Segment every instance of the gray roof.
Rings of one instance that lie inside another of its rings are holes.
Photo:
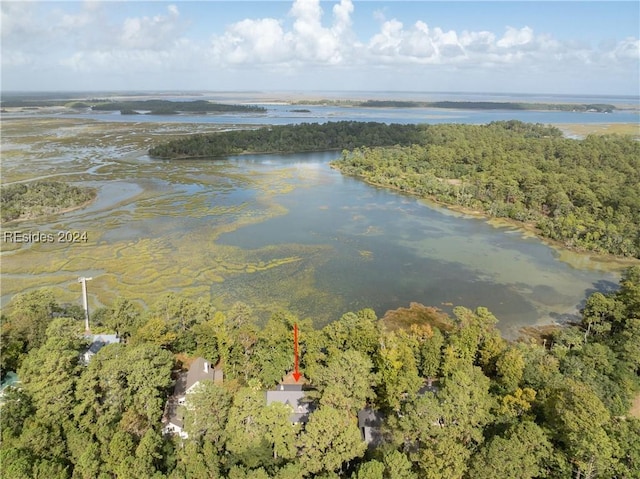
[[[363,440],[371,447],[375,447],[384,443],[384,438],[382,432],[382,427],[385,417],[381,412],[370,408],[366,408],[358,411],[358,425],[362,432]]]
[[[302,389],[302,385],[279,385],[277,390],[270,390],[266,392],[266,401],[267,405],[277,402],[290,406],[293,411],[290,417],[291,422],[296,423],[307,423],[309,414],[312,410],[312,405],[306,398],[306,394]]]
[[[214,367],[210,363],[210,362],[201,357],[199,357],[192,363],[187,374],[184,386],[185,387],[184,392],[188,391],[193,386],[200,381],[205,380],[214,380]]]
[[[174,394],[169,398],[166,408],[166,416],[168,421],[182,428],[183,426],[183,415],[178,402],[179,399],[184,397],[189,389],[199,382],[205,380],[210,380],[217,384],[221,384],[223,379],[222,369],[213,367],[210,362],[200,357],[193,361],[187,373],[181,373],[179,374],[174,387]]]
[[[358,425],[360,428],[365,427],[374,427],[378,428],[381,427],[384,421],[385,417],[381,412],[370,408],[364,408],[358,412]]]
[[[184,420],[182,411],[179,405],[175,399],[171,398],[167,403],[166,409],[166,413],[167,421],[181,428],[181,430],[184,426]]]
[[[109,344],[116,344],[120,342],[120,340],[117,335],[113,334],[112,335],[106,334],[102,334],[98,335],[88,335],[87,337],[91,342],[87,351],[93,354],[95,354],[103,347]]]

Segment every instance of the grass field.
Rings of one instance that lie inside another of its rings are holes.
[[[566,135],[573,136],[584,137],[590,134],[614,134],[631,135],[640,140],[640,123],[612,123],[610,124],[567,124],[557,125]]]

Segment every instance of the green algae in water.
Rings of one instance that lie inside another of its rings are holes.
[[[506,327],[547,321],[575,308],[589,288],[618,281],[594,260],[585,265],[575,259],[573,269],[541,242],[489,227],[484,221],[449,215],[443,210],[345,178],[326,166],[336,153],[277,156],[258,155],[227,160],[166,162],[149,160],[143,150],[156,140],[200,128],[196,125],[165,126],[158,124],[111,124],[79,120],[45,120],[29,124],[3,123],[3,146],[8,143],[11,154],[3,158],[3,182],[55,174],[81,183],[136,186],[128,194],[110,200],[113,188],[104,186],[93,209],[38,222],[27,222],[19,228],[32,231],[83,230],[90,232],[87,244],[7,245],[2,254],[3,273],[12,280],[3,281],[3,305],[17,292],[52,285],[62,301],[79,301],[80,290],[76,277],[90,273],[95,278],[89,285],[91,305],[111,304],[119,295],[150,306],[170,290],[191,298],[205,297],[221,308],[240,300],[252,306],[262,319],[283,308],[321,324],[337,319],[344,311],[373,306],[379,314],[414,301],[437,306],[444,302],[474,307],[482,304],[493,310]]]

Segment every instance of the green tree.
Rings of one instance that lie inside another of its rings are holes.
[[[80,353],[83,343],[80,339],[80,335],[74,332],[75,326],[72,320],[58,318],[52,321],[48,329],[46,342],[39,348],[27,355],[19,371],[23,387],[32,399],[38,415],[62,418],[69,417],[74,406],[74,393],[78,374],[80,370]]]
[[[399,336],[392,332],[386,335],[382,340],[382,345],[377,354],[374,361],[379,376],[377,390],[378,401],[383,407],[398,411],[403,399],[414,397],[421,386],[423,381],[419,376],[416,360],[412,349],[404,339],[403,335]]]
[[[340,351],[354,350],[366,355],[373,353],[378,347],[380,332],[375,314],[372,310],[366,309],[355,313],[346,313],[337,321],[330,323],[323,328],[327,348],[330,356]]]
[[[134,469],[136,444],[133,437],[129,433],[122,431],[117,431],[113,436],[106,446],[105,465],[105,469],[111,474],[118,479],[124,479],[131,476],[131,471]]]
[[[344,352],[336,353],[329,361],[327,366],[319,369],[316,376],[311,378],[318,389],[320,396],[320,404],[329,406],[355,414],[366,405],[367,401],[374,397],[372,386],[376,383],[372,372],[373,364],[368,357],[355,350],[348,350]]]
[[[118,297],[112,306],[107,310],[105,320],[104,319],[105,325],[115,331],[118,336],[123,338],[131,336],[136,329],[140,320],[140,312],[133,302],[123,297]]]
[[[286,460],[295,459],[297,452],[296,444],[297,434],[300,428],[296,425],[292,425],[290,421],[291,408],[287,405],[275,402],[262,409],[258,417],[258,420],[264,431],[264,438],[272,452],[273,461],[277,464],[279,464]]]
[[[519,349],[511,347],[507,349],[498,359],[496,363],[497,381],[506,392],[514,392],[523,378],[525,363],[523,355]]]
[[[384,479],[385,465],[381,462],[375,459],[363,463],[359,466],[357,471],[351,477],[354,479]]]
[[[201,447],[195,441],[186,441],[183,448],[178,449],[178,459],[176,467],[169,476],[170,479],[217,479],[222,477],[219,470],[218,457],[218,451],[216,451],[211,443],[207,442]]]
[[[195,441],[206,441],[212,443],[217,451],[223,450],[226,439],[225,428],[233,397],[228,390],[215,384],[211,381],[202,381],[194,392],[189,394],[188,403],[184,410],[184,429],[189,434],[189,439]]]
[[[298,443],[300,451],[299,459],[305,474],[314,476],[322,472],[336,471],[342,468],[344,464],[363,455],[366,449],[366,444],[362,439],[357,424],[356,418],[336,409],[324,405],[311,414],[305,429],[301,435]]]
[[[418,450],[409,455],[418,467],[420,477],[427,479],[461,479],[467,471],[467,462],[472,452],[453,436],[443,433],[435,439],[422,444]]]
[[[412,464],[406,455],[396,450],[392,450],[384,454],[383,461],[385,467],[384,478],[387,479],[417,479],[416,475],[412,470]]]
[[[442,358],[442,349],[444,345],[444,337],[438,328],[433,328],[433,335],[420,344],[420,358],[419,371],[421,375],[431,380],[437,376],[439,372]]]
[[[233,404],[230,408],[225,432],[227,437],[226,448],[230,465],[241,463],[252,469],[272,462],[273,451],[265,435],[266,431],[259,418],[265,405],[264,393],[258,389],[242,388],[234,394]]]
[[[293,327],[298,321],[295,316],[285,313],[277,313],[272,316],[264,327],[258,334],[257,340],[250,359],[257,376],[265,385],[270,386],[278,383],[287,372],[293,369]]]
[[[556,389],[550,397],[546,406],[547,423],[553,426],[554,437],[561,445],[580,475],[587,477],[605,476],[610,473],[611,459],[614,452],[612,441],[607,434],[605,428],[610,419],[610,414],[602,402],[588,386],[583,383],[570,379],[566,379],[560,388]]]
[[[552,446],[543,429],[531,421],[526,421],[513,426],[502,436],[495,436],[489,440],[471,460],[468,476],[479,479],[492,479],[498,477],[510,477],[522,479],[541,477],[545,474],[545,463],[549,461],[551,456]]]
[[[138,329],[131,339],[131,343],[134,344],[150,343],[165,348],[169,348],[178,337],[178,334],[170,329],[170,327],[163,318],[155,317],[150,319]]]
[[[0,430],[3,448],[15,443],[21,434],[26,420],[30,417],[34,415],[36,410],[29,394],[22,389],[10,387],[3,392],[2,405],[2,427]]]
[[[15,295],[12,300],[11,305],[10,327],[12,339],[23,341],[25,345],[25,352],[42,345],[46,339],[45,333],[48,326],[59,306],[52,291],[47,289],[40,289]]]
[[[165,476],[157,469],[161,458],[162,437],[153,429],[149,428],[146,432],[138,444],[135,450],[135,457],[129,477],[141,479],[161,478]]]

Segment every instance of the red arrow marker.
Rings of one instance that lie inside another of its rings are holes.
[[[297,383],[302,375],[299,372],[299,362],[298,339],[298,332],[297,323],[294,323],[294,370],[293,377]]]

